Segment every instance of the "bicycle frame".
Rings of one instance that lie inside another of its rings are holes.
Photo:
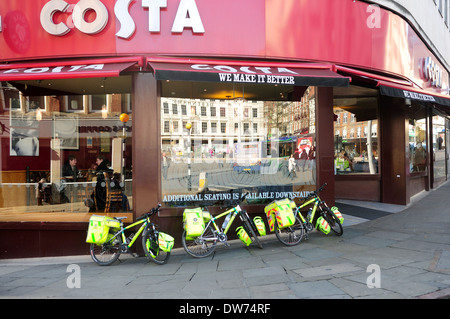
[[[220,233],[222,232],[220,228],[218,226],[216,222],[216,220],[220,219],[225,216],[231,213],[230,219],[228,223],[223,231],[224,235],[225,233],[226,235],[230,228],[236,217],[242,210],[239,205],[236,206],[218,215],[211,218],[211,219],[206,226],[204,232],[208,229],[208,227],[212,222],[212,224],[217,232]],[[203,235],[204,234],[200,235],[203,236]]]
[[[308,222],[312,223],[313,220],[318,207],[321,201],[318,195],[315,195],[315,196],[298,207],[297,206],[297,210],[296,210],[299,217],[302,221],[304,223],[308,221]],[[306,220],[302,215],[300,212],[300,209],[309,205],[311,204],[314,203],[314,207],[313,205],[311,216],[309,220]]]
[[[145,228],[149,223],[150,222],[148,218],[142,220],[140,220],[126,227],[123,227],[123,222],[121,222],[121,230],[115,233],[113,238],[117,238],[115,237],[120,236],[122,237],[122,243],[127,245],[127,248],[131,248],[134,243],[139,236],[144,230]],[[126,238],[125,234],[125,231],[130,229],[138,225],[143,224],[135,234],[131,240],[128,244]]]

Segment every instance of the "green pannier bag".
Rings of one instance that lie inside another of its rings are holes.
[[[183,213],[184,228],[186,232],[186,239],[192,239],[201,235],[204,229],[205,225],[205,219],[203,216],[203,212],[201,208],[196,208],[192,209],[185,209]],[[208,218],[207,216],[204,217]],[[210,219],[210,214],[209,217]]]
[[[291,204],[292,201],[288,199],[284,199],[282,200],[274,201],[269,204],[265,207],[266,217],[267,215],[270,231],[274,231],[274,224],[276,220],[279,229],[282,229],[291,226],[295,223],[295,216]]]
[[[265,236],[266,234],[266,228],[263,220],[260,216],[256,216],[253,220],[254,223],[260,236]]]
[[[174,238],[171,236],[165,233],[161,232],[159,232],[158,236],[158,240],[160,249],[166,252],[170,252],[172,249],[174,245]]]
[[[105,216],[92,215],[89,221],[89,226],[87,235],[86,242],[95,244],[100,245],[106,242],[108,238],[109,228],[118,229],[120,228],[120,221],[114,219],[109,217]]]
[[[239,239],[247,246],[249,246],[252,242],[252,241],[250,237],[243,227],[244,226],[240,226],[236,228],[236,232]]]

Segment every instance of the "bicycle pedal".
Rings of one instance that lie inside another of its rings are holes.
[[[230,247],[230,244],[227,242],[224,243],[224,244],[226,247]]]

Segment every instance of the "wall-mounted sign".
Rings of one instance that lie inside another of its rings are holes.
[[[81,0],[74,5],[72,5],[63,0],[51,0],[45,4],[40,14],[40,22],[45,31],[52,35],[59,36],[63,36],[71,31],[71,20],[75,28],[81,32],[90,35],[98,34],[105,28],[109,20],[109,12],[105,5],[99,0]],[[205,31],[195,0],[180,0],[174,21],[172,27],[171,32],[176,33],[181,33],[186,28],[191,28],[193,33],[204,33]],[[114,11],[115,15],[121,26],[120,30],[116,34],[116,36],[127,39],[131,37],[135,32],[136,26],[135,22],[129,11],[132,0],[116,0]],[[161,10],[167,7],[167,0],[142,0],[142,7],[148,10],[148,31],[159,33],[161,30]],[[59,13],[65,13],[72,16],[66,21],[55,22],[54,16]],[[92,10],[95,14],[91,21],[87,21],[86,14]]]
[[[435,63],[431,57],[427,57],[422,59],[420,67],[421,73],[422,78],[429,83],[431,87],[440,88],[442,88],[442,77],[443,71],[436,62]]]

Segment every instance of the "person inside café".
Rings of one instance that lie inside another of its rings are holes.
[[[68,190],[67,183],[73,182],[77,182],[78,177],[79,175],[79,171],[77,167],[77,159],[74,155],[70,155],[67,160],[63,165],[62,169],[62,173],[60,189],[60,203],[69,203],[70,201],[66,193]]]
[[[349,158],[348,154],[344,151],[343,151],[341,152],[340,152],[338,157],[335,160],[335,166],[337,171],[340,172],[346,172],[353,171],[353,161]]]
[[[90,211],[104,211],[106,204],[106,183],[104,174],[106,171],[109,175],[112,171],[108,166],[109,162],[105,158],[104,156],[100,155],[96,157],[96,166],[97,164],[96,173],[96,178],[97,182],[95,188],[95,192],[91,195],[95,201],[95,205],[91,206]]]
[[[76,182],[77,180],[79,175],[79,171],[77,167],[77,159],[74,155],[70,155],[67,162],[64,163],[62,170],[62,177],[69,181]]]

